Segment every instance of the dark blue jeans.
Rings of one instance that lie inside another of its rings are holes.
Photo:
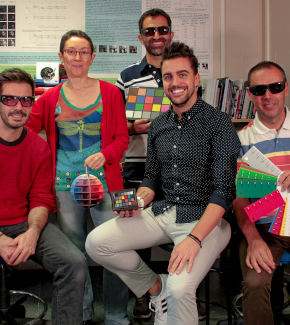
[[[47,224],[40,236],[37,245],[35,254],[31,256],[31,259],[42,266],[51,273],[53,274],[53,285],[52,308],[51,321],[52,325],[78,325],[82,324],[83,305],[83,296],[84,288],[87,277],[87,264],[84,256],[76,246],[72,244],[70,240],[58,229],[51,224]],[[28,228],[28,223],[24,222],[19,224],[0,227],[0,230],[7,236],[14,238],[25,232]]]
[[[57,218],[60,228],[65,234],[84,255],[86,255],[85,248],[85,243],[87,236],[87,221],[89,211],[95,228],[107,221],[115,217],[112,210],[112,205],[110,195],[106,189],[104,195],[100,204],[89,209],[79,206],[73,200],[70,191],[56,191],[57,214]],[[129,290],[125,284],[120,280],[118,276],[105,269],[103,275],[103,297],[105,320],[105,325],[128,325],[130,321],[127,314],[127,305],[129,297]],[[92,319],[94,315],[93,304],[94,299],[91,281],[89,273],[87,268],[88,275],[83,298],[83,320]]]

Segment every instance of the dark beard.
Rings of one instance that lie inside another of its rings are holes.
[[[149,43],[144,42],[144,46],[145,46],[147,52],[152,55],[155,56],[161,56],[163,53],[166,46],[167,48],[168,44],[166,44],[166,39],[164,38],[160,38],[158,39],[151,39],[149,42]],[[158,48],[152,48],[152,45],[150,44],[154,41],[160,41],[164,42],[164,45],[162,47]]]

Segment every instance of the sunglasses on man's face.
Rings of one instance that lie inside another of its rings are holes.
[[[255,96],[264,96],[268,88],[272,94],[276,94],[282,92],[285,88],[285,82],[278,82],[274,83],[266,85],[254,85],[249,87],[249,92]]]
[[[30,107],[34,104],[35,98],[34,96],[15,96],[5,95],[1,95],[0,98],[0,100],[4,105],[9,106],[16,106],[19,101],[23,107]]]
[[[170,33],[171,32],[171,28],[168,26],[160,26],[158,27],[149,27],[141,29],[141,34],[144,36],[154,36],[156,31],[158,31],[158,34],[161,35],[166,35]]]

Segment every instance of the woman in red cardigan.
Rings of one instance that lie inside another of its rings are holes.
[[[88,76],[88,71],[95,58],[92,41],[86,33],[78,30],[70,30],[61,39],[59,56],[67,72],[68,80],[62,84],[50,89],[38,99],[33,107],[27,126],[38,133],[45,128],[48,143],[52,152],[52,159],[55,181],[53,190],[56,196],[57,218],[61,229],[85,255],[85,242],[87,234],[87,219],[89,210],[95,227],[114,217],[109,194],[110,191],[123,189],[122,177],[119,164],[124,152],[127,148],[129,141],[123,98],[118,88],[111,84]],[[127,306],[124,296],[128,293],[128,289],[118,277],[104,269],[104,302],[106,323],[113,325],[117,324],[128,325]],[[70,193],[71,184],[78,175],[85,173],[85,167],[90,167],[90,173],[99,178],[105,189],[104,197],[99,205],[89,208],[81,207],[74,202]],[[84,312],[83,316],[84,324],[90,324],[94,314],[93,307],[93,294],[89,271],[84,296]]]

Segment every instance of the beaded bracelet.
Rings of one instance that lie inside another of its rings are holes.
[[[200,240],[198,239],[200,238],[198,238],[190,233],[191,234],[186,235],[189,237],[195,241],[195,242],[199,244],[200,248],[202,248],[202,244]]]

